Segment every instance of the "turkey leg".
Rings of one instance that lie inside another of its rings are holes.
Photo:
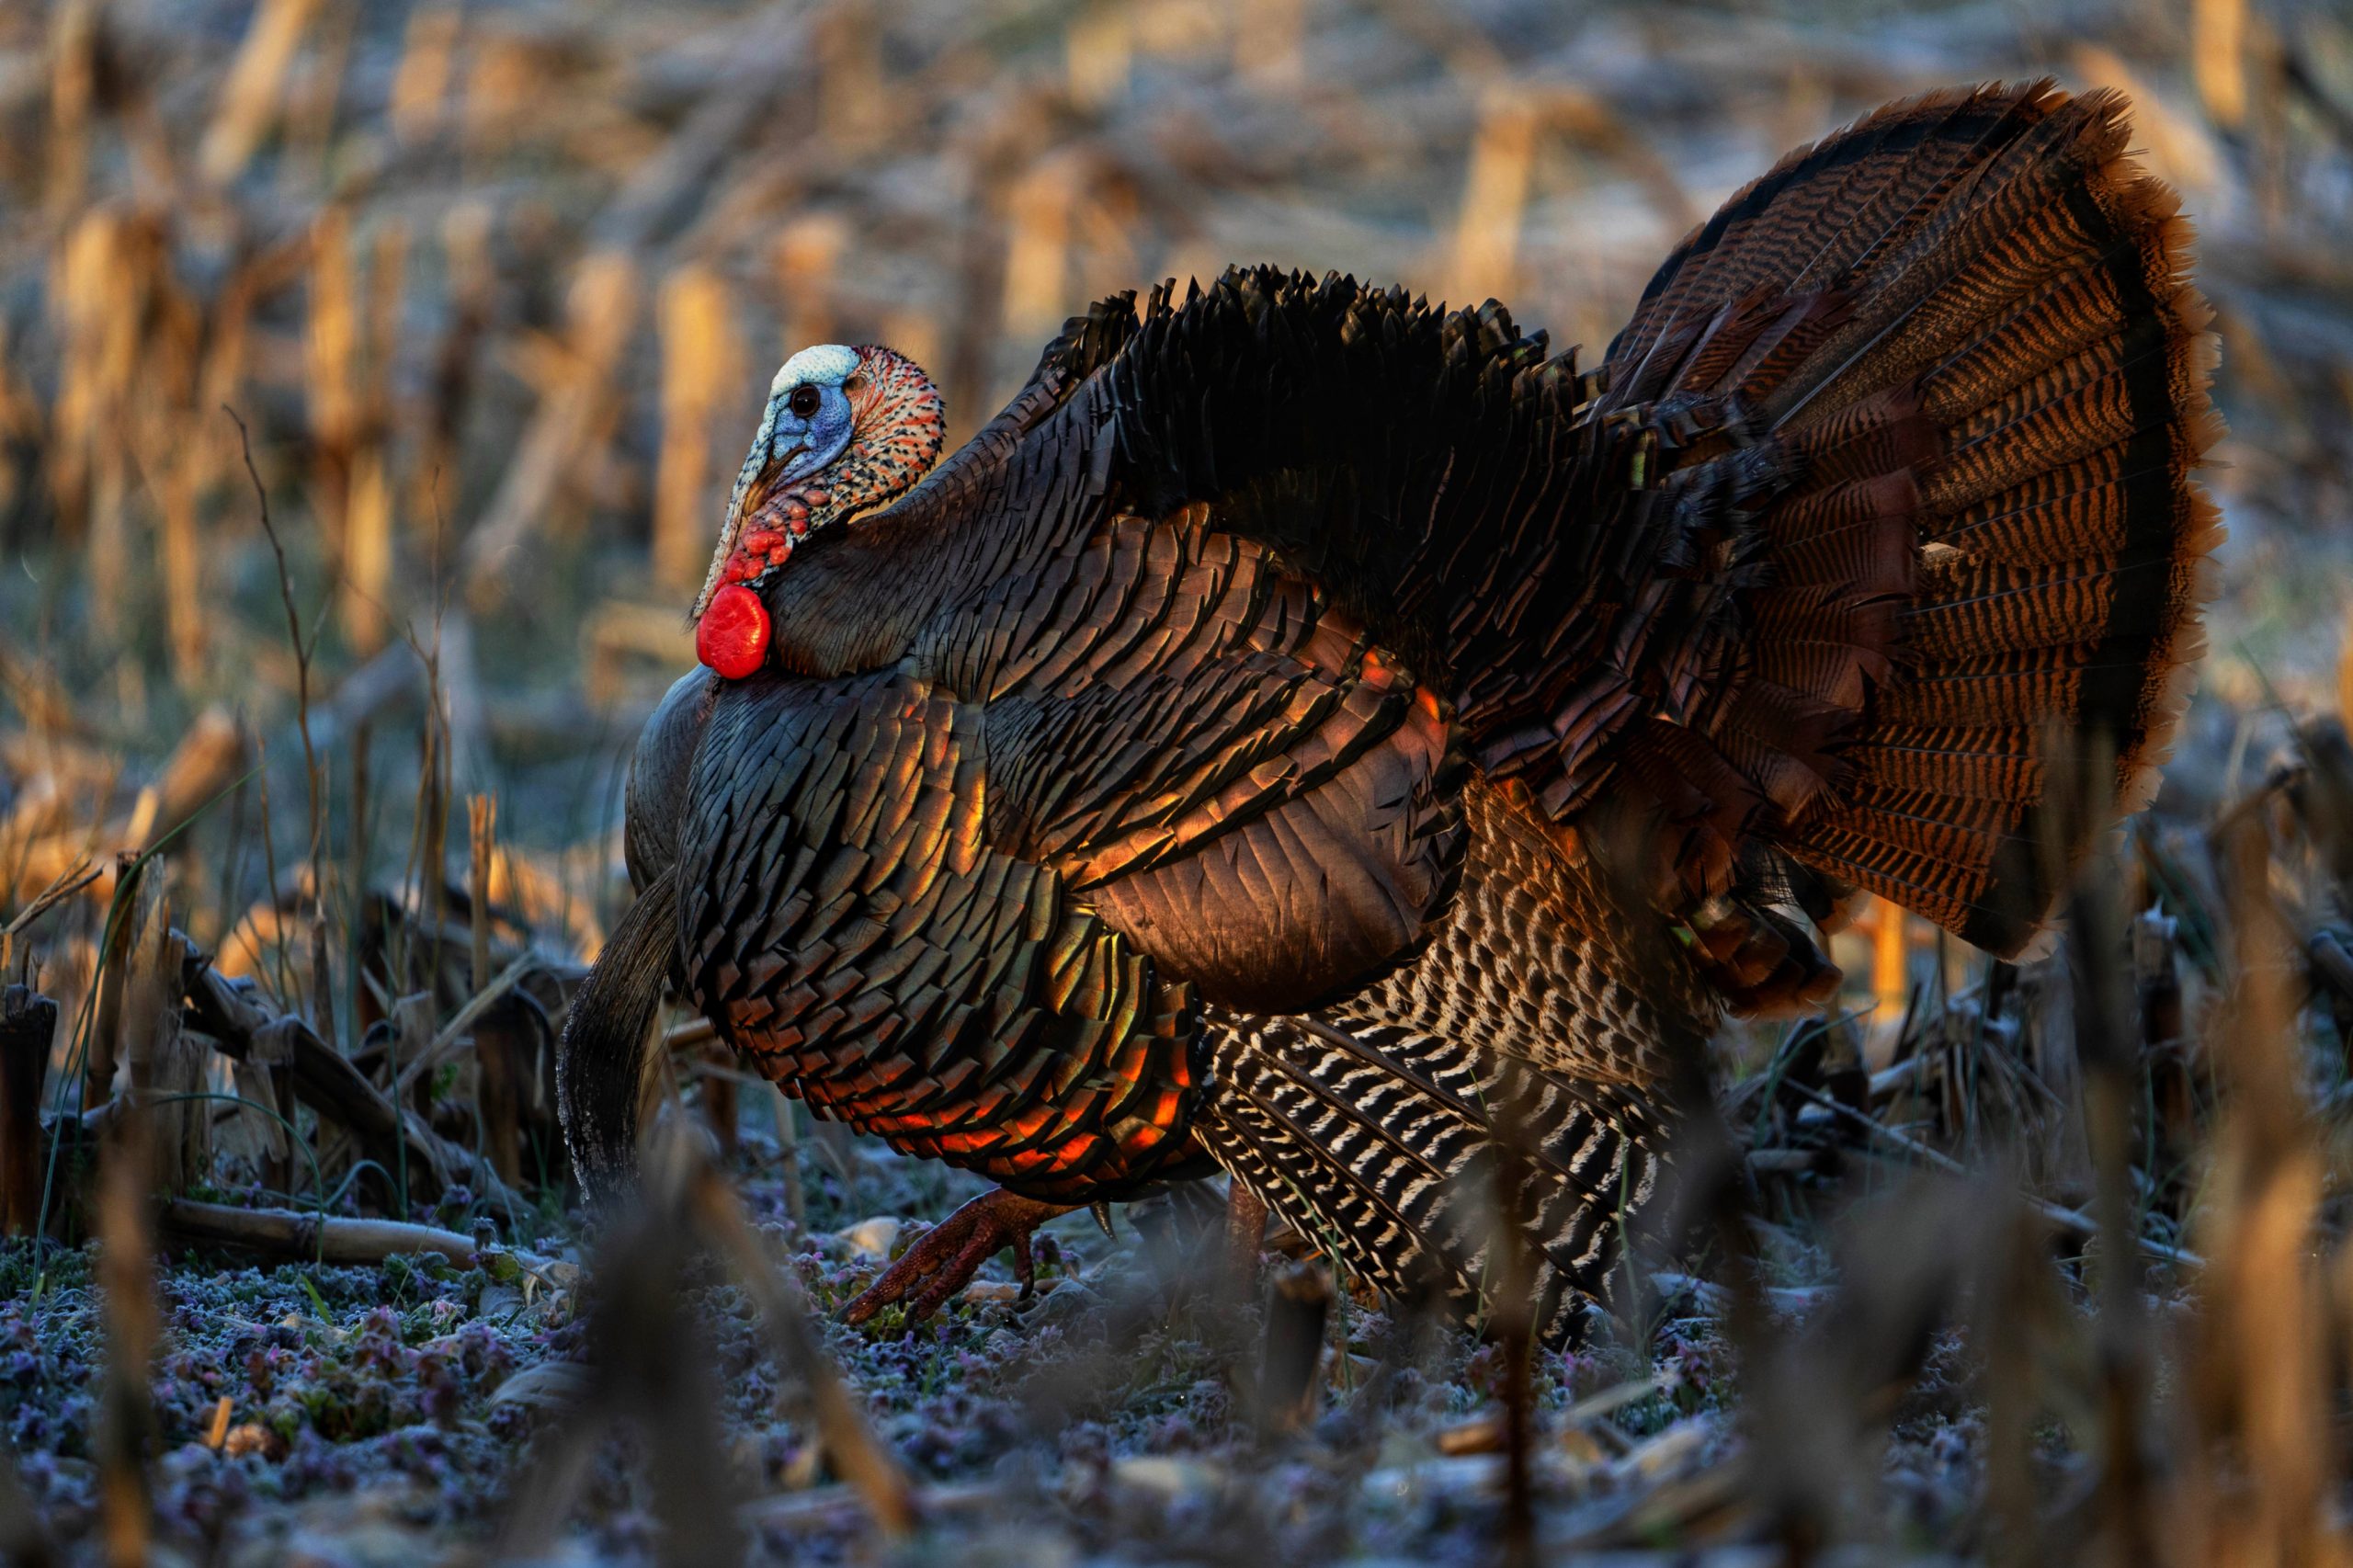
[[[927,1317],[969,1282],[989,1257],[1009,1244],[1014,1250],[1016,1274],[1026,1298],[1035,1284],[1030,1238],[1036,1228],[1052,1219],[1074,1211],[1074,1207],[1029,1199],[999,1187],[968,1201],[914,1244],[864,1291],[842,1309],[844,1322],[862,1324],[888,1305],[905,1301],[909,1324]]]

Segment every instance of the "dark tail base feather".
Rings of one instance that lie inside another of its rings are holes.
[[[558,1106],[565,1141],[581,1188],[593,1205],[607,1206],[634,1185],[641,1087],[650,1060],[653,1026],[676,952],[677,908],[674,871],[666,869],[647,885],[612,934],[570,1006],[559,1050],[557,1066]]]

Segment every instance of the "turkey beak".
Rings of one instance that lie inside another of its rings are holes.
[[[787,467],[801,448],[798,444],[779,455],[769,452],[765,430],[761,439],[756,441],[739,475],[710,568],[690,616],[690,621],[699,621],[720,585],[722,574],[743,537],[746,519],[763,505]]]

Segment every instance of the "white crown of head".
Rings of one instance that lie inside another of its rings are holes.
[[[858,369],[858,358],[853,348],[838,345],[817,345],[797,351],[781,366],[771,384],[772,396],[801,384],[839,386]]]

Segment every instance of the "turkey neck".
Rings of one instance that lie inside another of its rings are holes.
[[[946,582],[961,564],[961,553],[936,529],[909,528],[905,519],[884,516],[822,531],[806,541],[762,592],[773,622],[771,665],[792,675],[825,678],[876,670],[895,662],[924,621],[939,608]]]
[[[1111,508],[1102,484],[1086,474],[1081,420],[1064,412],[1065,438],[1048,437],[1041,460],[1011,468],[1004,460],[1010,438],[1039,414],[1017,403],[893,506],[813,532],[760,591],[773,623],[770,664],[789,675],[826,679],[884,669],[904,657],[926,624],[946,608],[1022,567],[1068,547],[1092,531]]]

